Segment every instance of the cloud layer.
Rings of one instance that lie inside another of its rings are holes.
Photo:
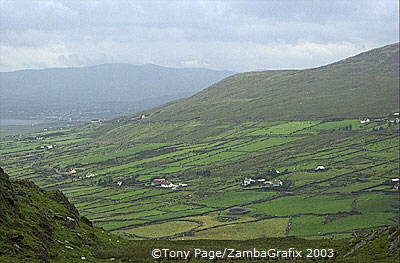
[[[0,71],[9,71],[27,68],[66,67],[118,62],[137,64],[151,63],[174,67],[202,67],[240,71],[263,69],[298,68],[313,67],[333,62],[369,49],[398,41],[399,37],[398,0],[366,1],[310,1],[286,1],[282,0],[270,1],[181,1],[127,1],[123,0],[81,1],[48,1],[14,0],[12,1],[0,1]]]

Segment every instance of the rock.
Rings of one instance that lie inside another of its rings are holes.
[[[19,211],[17,206],[16,205],[16,194],[7,174],[4,171],[0,166],[0,219],[5,217],[6,215],[15,216],[19,216],[18,211]]]
[[[76,220],[77,219],[79,218],[79,213],[75,206],[70,203],[67,198],[60,190],[56,190],[54,193],[54,199],[58,201],[58,202],[66,207]]]
[[[56,214],[52,216],[54,217],[52,218],[60,220],[64,220],[64,217],[63,216],[59,214]]]
[[[14,242],[17,243],[21,242],[24,238],[25,237],[21,234],[18,234],[18,235],[10,237],[9,240]]]
[[[68,228],[72,229],[76,227],[77,227],[77,222],[74,220],[66,220],[64,223],[64,225]]]
[[[346,257],[347,257],[351,255],[356,251],[367,244],[368,243],[364,240],[362,240],[362,241],[356,244],[348,253],[343,256]]]
[[[86,217],[85,216],[81,216],[81,221],[85,224],[89,226],[93,226],[92,222]]]
[[[397,250],[399,249],[400,243],[400,235],[392,242],[391,243],[391,244],[389,248],[390,251]]]

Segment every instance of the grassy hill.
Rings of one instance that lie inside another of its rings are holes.
[[[189,98],[173,102],[150,111],[152,120],[285,120],[316,120],[320,119],[357,118],[367,116],[381,116],[399,109],[399,42],[384,47],[375,49],[335,63],[317,68],[302,70],[279,70],[260,72],[241,73],[227,78]]]

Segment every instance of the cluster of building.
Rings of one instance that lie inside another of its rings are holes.
[[[55,145],[50,145],[40,146],[40,149],[43,149],[50,150],[54,149],[57,145],[53,144]]]
[[[280,180],[271,180],[271,181],[261,178],[263,179],[255,179],[246,177],[243,181],[242,186],[258,185],[262,185],[265,187],[278,187],[283,186],[283,182]]]
[[[189,185],[187,184],[181,183],[177,184],[173,184],[173,183],[164,178],[156,178],[152,180],[151,185],[152,186],[164,188],[169,188],[173,190],[177,189],[180,187],[186,187]]]
[[[379,119],[370,119],[365,117],[365,118],[360,119],[360,123],[363,124],[373,122],[389,122],[397,124],[400,123],[399,113],[394,113],[389,117],[387,117]]]
[[[93,178],[99,176],[99,175],[94,173],[90,173],[86,175],[85,178]]]

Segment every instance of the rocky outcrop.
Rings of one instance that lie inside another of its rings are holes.
[[[8,176],[0,166],[0,222],[5,221],[5,217],[8,216],[15,215],[18,213],[18,209],[16,205],[16,197],[15,192],[13,186],[10,181]]]
[[[80,258],[81,253],[92,253],[93,249],[102,243],[98,237],[104,233],[92,226],[91,222],[86,218],[81,217],[78,211],[74,205],[70,203],[66,196],[60,190],[51,190],[47,191],[42,189],[32,182],[27,180],[10,180],[9,176],[0,167],[0,262],[53,262],[53,259],[59,257],[60,254],[65,253],[65,249],[73,248],[73,251],[69,251],[69,254],[74,253],[76,258]],[[29,261],[24,260],[29,258]]]

